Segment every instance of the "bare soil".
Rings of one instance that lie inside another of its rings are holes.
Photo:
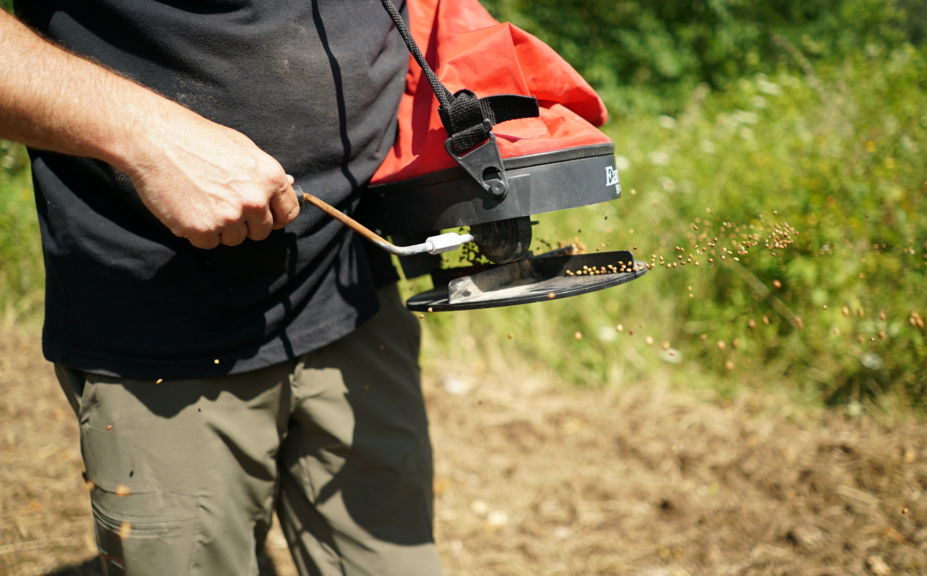
[[[724,575],[927,575],[927,424],[907,419],[868,416],[850,419],[840,414],[791,409],[770,396],[752,392],[727,403],[700,400],[680,387],[653,382],[605,390],[569,389],[542,378],[482,375],[474,387],[453,386],[439,374],[429,374],[426,383],[437,462],[437,531],[447,575],[619,575],[642,576]],[[19,336],[5,332],[0,340],[0,576],[96,576],[87,494],[83,488],[76,424],[33,335]],[[269,539],[267,574],[294,575],[278,531]]]

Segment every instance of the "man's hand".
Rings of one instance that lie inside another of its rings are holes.
[[[222,244],[232,246],[239,244],[246,239],[263,240],[275,229],[281,229],[298,215],[299,207],[291,180],[278,162],[261,150],[243,134],[191,114],[183,113],[170,117],[150,139],[152,143],[140,155],[125,162],[124,170],[132,180],[143,202],[175,235],[186,238],[197,248],[212,248]]]
[[[0,53],[5,55],[0,81],[0,136],[29,146],[104,160],[129,175],[146,207],[175,234],[202,248],[239,244],[247,238],[260,241],[295,218],[299,209],[292,184],[281,165],[239,132],[210,121],[152,91],[87,60],[64,51],[33,33],[5,11],[0,10]]]

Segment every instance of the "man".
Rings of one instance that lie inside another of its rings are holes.
[[[360,239],[322,212],[297,205],[294,182],[349,212],[355,208],[363,186],[390,146],[408,54],[377,0],[201,0],[196,2],[19,0],[15,5],[18,20],[0,10],[0,137],[25,143],[30,149],[47,276],[43,349],[78,417],[97,540],[105,574],[214,575],[257,574],[255,551],[263,544],[275,506],[300,574],[437,574],[440,570],[432,534],[431,452],[418,377],[418,323],[401,307],[392,277],[377,273]]]

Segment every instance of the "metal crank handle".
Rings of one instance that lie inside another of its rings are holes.
[[[374,232],[365,226],[314,195],[304,192],[299,185],[294,185],[293,188],[300,204],[309,203],[346,225],[359,234],[387,252],[400,256],[407,256],[424,253],[433,254],[438,254],[458,249],[464,244],[475,240],[471,234],[460,234],[451,232],[429,237],[423,243],[404,247],[395,245]]]

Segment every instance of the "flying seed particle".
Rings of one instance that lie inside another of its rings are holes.
[[[158,378],[155,382],[155,384],[159,384],[163,383],[164,379],[162,378]]]
[[[850,315],[850,311],[849,307],[845,305],[845,306],[842,307],[841,311],[843,315],[843,316],[847,317]]]
[[[507,335],[507,339],[509,339],[509,340],[513,339],[513,335],[512,333],[508,333]]]
[[[646,336],[648,337],[645,337],[645,343],[649,346],[653,344],[654,343],[654,339],[650,336]]]
[[[127,539],[130,535],[132,531],[131,522],[122,522],[119,528],[118,535],[121,540]]]
[[[578,341],[583,339],[583,335],[580,331],[576,331],[574,334],[574,339]]]
[[[726,370],[730,371],[734,369],[735,368],[735,364],[732,360],[727,360],[724,365]]]
[[[775,288],[779,289],[782,287],[782,283],[780,280],[776,279],[774,279],[772,284]]]
[[[548,299],[552,299],[556,298],[556,294],[552,291],[550,292],[548,292],[547,297]]]
[[[113,425],[111,424],[109,424],[104,427],[104,430],[109,431],[113,429]]]
[[[618,333],[619,331],[619,333],[624,331],[624,327],[623,324],[617,324],[615,328]]]
[[[917,311],[912,311],[909,316],[909,322],[912,326],[917,328],[920,330],[924,330],[925,326],[924,320]]]
[[[220,364],[220,360],[217,358],[213,360],[213,362],[215,365],[219,365]]]
[[[127,496],[131,494],[131,489],[124,485],[118,485],[115,490],[115,494],[119,496]]]

